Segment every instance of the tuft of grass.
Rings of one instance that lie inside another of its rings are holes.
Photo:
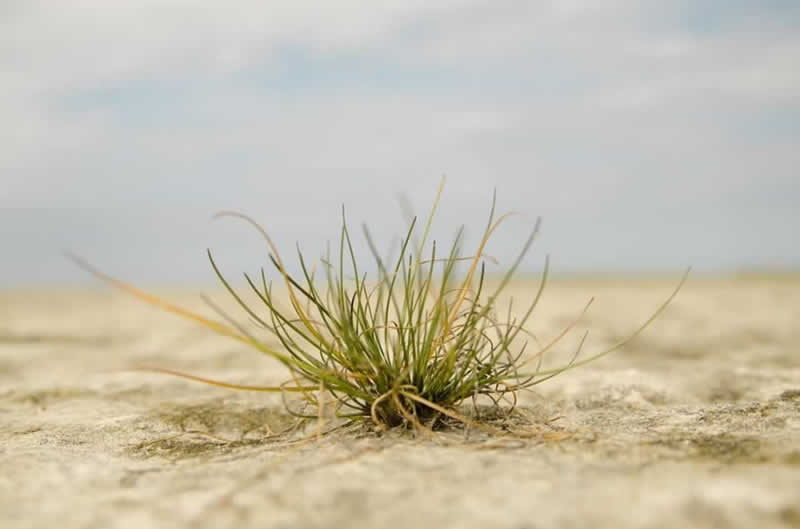
[[[378,273],[373,280],[356,257],[343,209],[338,251],[311,267],[298,248],[297,255],[301,274],[291,275],[267,232],[250,217],[236,212],[221,212],[216,217],[234,217],[249,223],[261,233],[269,249],[269,260],[288,295],[288,308],[279,301],[263,267],[256,278],[244,273],[244,279],[259,305],[247,303],[218,268],[210,250],[207,255],[214,272],[244,313],[257,325],[258,332],[241,325],[213,305],[223,321],[213,320],[189,311],[104,274],[76,256],[71,258],[95,275],[149,303],[195,321],[216,332],[250,346],[284,365],[291,379],[278,387],[243,386],[158,368],[146,368],[232,389],[297,393],[320,414],[328,399],[334,399],[337,416],[370,422],[380,428],[402,425],[424,427],[442,416],[470,423],[456,408],[466,400],[486,396],[497,405],[509,396],[515,403],[517,393],[620,348],[642,332],[668,305],[686,280],[688,270],[672,293],[638,329],[614,346],[579,360],[587,330],[567,363],[555,369],[541,369],[545,354],[566,336],[590,306],[591,299],[578,317],[547,343],[541,343],[526,328],[547,282],[549,266],[547,258],[536,296],[517,314],[511,303],[500,312],[497,301],[529,251],[539,229],[539,219],[511,266],[491,289],[486,276],[485,249],[493,233],[511,214],[496,216],[494,196],[485,229],[477,248],[468,256],[462,256],[462,228],[448,247],[442,248],[434,241],[428,244],[430,229],[442,192],[443,180],[419,238],[417,218],[413,219],[400,245],[399,255],[392,260],[381,257],[366,225],[362,228]],[[467,265],[466,273],[458,273],[461,262]]]

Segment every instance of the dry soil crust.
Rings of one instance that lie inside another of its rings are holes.
[[[238,393],[157,375],[114,371],[134,363],[149,363],[246,383],[272,383],[284,380],[282,369],[269,359],[114,292],[0,292],[0,528],[123,528],[172,527],[291,528],[488,527],[516,529],[554,527],[800,527],[800,279],[776,280],[697,280],[689,282],[672,307],[638,340],[612,356],[549,381],[519,401],[534,427],[571,433],[564,441],[490,439],[478,433],[456,430],[421,439],[400,431],[379,435],[362,430],[344,431],[305,443],[291,443],[303,434],[273,436],[294,424],[274,396]],[[673,283],[654,281],[562,281],[551,284],[529,328],[546,338],[554,335],[592,294],[598,298],[590,315],[589,350],[601,348],[629,332],[668,294]],[[516,299],[531,297],[535,283],[518,282],[512,290]],[[193,305],[197,297],[178,293],[174,297]]]

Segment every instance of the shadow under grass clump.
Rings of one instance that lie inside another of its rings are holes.
[[[238,448],[262,445],[271,441],[287,439],[298,424],[298,420],[285,412],[281,407],[267,407],[249,408],[239,405],[227,403],[210,402],[190,405],[172,405],[160,407],[148,416],[147,420],[165,425],[178,433],[169,436],[136,444],[129,449],[130,453],[138,457],[164,457],[174,461],[184,459],[203,456],[217,456],[230,453]]]
[[[242,438],[254,432],[259,431],[263,434],[270,435],[284,430],[297,421],[281,408],[273,407],[246,408],[228,404],[208,403],[184,406],[172,406],[162,408],[153,416],[161,422],[177,428],[181,431],[200,430],[219,435],[232,435]]]
[[[209,459],[230,454],[237,449],[253,446],[258,446],[261,442],[254,440],[244,440],[232,441],[216,439],[210,436],[191,435],[188,431],[186,434],[176,435],[132,446],[127,451],[132,457],[142,459],[149,459],[154,457],[166,459],[172,462],[176,462],[184,460],[202,458]]]
[[[726,433],[717,434],[680,435],[651,441],[647,444],[664,447],[675,453],[679,459],[710,461],[728,464],[747,463],[764,463],[776,458],[765,449],[760,439],[748,436],[742,437]]]
[[[241,324],[207,300],[220,319],[216,321],[177,306],[106,275],[77,258],[73,259],[97,276],[151,304],[197,322],[219,334],[246,344],[285,366],[290,380],[276,387],[247,386],[212,380],[158,368],[146,368],[228,388],[298,395],[314,412],[307,414],[289,412],[309,419],[328,414],[331,407],[336,417],[356,422],[364,421],[379,429],[399,426],[429,429],[442,418],[497,431],[480,419],[471,419],[456,410],[464,403],[487,397],[499,408],[504,401],[513,407],[518,393],[620,348],[646,328],[676,295],[686,277],[654,314],[629,336],[611,348],[578,360],[587,332],[577,342],[569,360],[556,368],[543,368],[545,355],[576,325],[591,304],[591,299],[580,314],[554,337],[542,342],[525,327],[543,293],[549,270],[547,258],[537,293],[520,309],[515,309],[512,299],[507,306],[499,306],[498,300],[531,247],[540,225],[538,220],[514,262],[491,288],[486,280],[486,247],[495,230],[510,214],[495,216],[494,198],[478,248],[465,255],[462,251],[463,226],[444,250],[435,240],[428,244],[430,229],[442,191],[443,181],[421,234],[417,234],[417,218],[412,220],[395,258],[381,256],[366,226],[362,230],[372,254],[369,267],[356,256],[343,212],[337,253],[329,251],[318,263],[310,265],[298,248],[297,256],[301,274],[291,275],[267,232],[247,215],[223,211],[216,217],[233,217],[251,224],[263,237],[269,249],[268,257],[286,294],[279,299],[263,267],[258,275],[243,274],[256,305],[247,302],[220,271],[209,250],[208,258],[220,281],[257,329]],[[467,272],[458,269],[463,262]]]
[[[700,462],[710,462],[728,465],[747,464],[775,464],[796,466],[800,464],[800,452],[794,446],[778,441],[769,441],[753,435],[740,435],[728,433],[709,434],[699,433],[668,436],[650,441],[645,444],[655,447],[662,447],[668,449],[670,458]]]
[[[763,449],[761,441],[751,437],[740,437],[729,434],[717,434],[715,435],[701,435],[690,439],[689,442],[693,450],[693,457],[700,459],[706,459],[728,463],[761,462],[768,460],[769,456]]]

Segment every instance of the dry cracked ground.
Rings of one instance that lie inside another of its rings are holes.
[[[516,439],[456,428],[428,437],[398,430],[380,434],[362,428],[309,437],[318,426],[309,424],[289,434],[276,435],[295,424],[275,395],[236,392],[162,375],[121,370],[135,364],[150,364],[250,384],[282,383],[286,374],[270,359],[101,286],[92,291],[0,291],[0,528],[234,528],[523,528],[800,527],[800,278],[691,279],[668,310],[644,335],[613,355],[557,377],[520,396],[516,430],[563,433]],[[626,335],[668,295],[675,281],[561,280],[550,284],[529,328],[539,336],[552,338],[593,295],[597,299],[588,318],[588,353]],[[530,299],[537,285],[533,281],[514,284],[515,299]],[[172,292],[170,297],[190,306],[200,306],[195,293]],[[562,360],[579,336],[578,332],[563,344]]]

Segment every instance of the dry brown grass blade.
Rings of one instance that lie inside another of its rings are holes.
[[[518,368],[521,368],[530,362],[540,357],[548,351],[565,337],[583,318],[594,301],[594,297],[590,299],[584,307],[579,315],[573,320],[549,343],[538,351],[536,353],[519,364]]]
[[[123,281],[106,274],[75,254],[65,252],[66,257],[91,274],[117,288],[153,306],[194,321],[219,334],[229,337],[253,347],[284,362],[288,359],[284,355],[266,347],[262,343],[241,334],[233,328],[190,311],[161,298],[143,291]]]
[[[275,258],[280,272],[287,286],[291,302],[294,309],[310,333],[321,343],[330,348],[330,345],[318,331],[304,310],[296,294],[289,276],[286,270],[277,248],[271,238],[263,227],[251,217],[242,213],[234,211],[222,211],[213,216],[214,219],[227,217],[238,218],[250,224],[260,233],[267,243]]]
[[[261,392],[272,392],[276,393],[285,392],[298,392],[302,393],[316,388],[309,386],[258,386],[238,384],[226,382],[190,374],[170,369],[151,366],[132,366],[126,370],[133,371],[139,371],[165,374],[224,388],[239,390]]]

